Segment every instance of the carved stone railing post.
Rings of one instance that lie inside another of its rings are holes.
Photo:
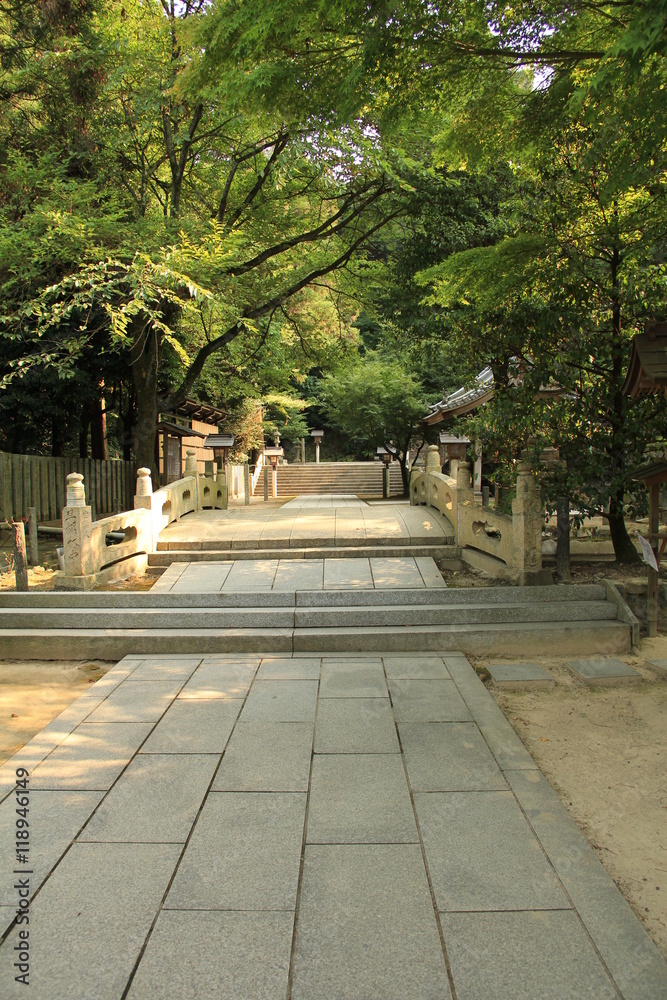
[[[193,477],[195,482],[195,492],[196,510],[201,510],[198,468],[195,449],[187,449],[184,472],[184,477]]]
[[[441,466],[439,450],[436,445],[430,445],[427,450],[425,461],[425,469],[427,481],[427,503],[431,506],[431,482],[430,473],[441,473]]]
[[[134,500],[134,509],[152,509],[152,500],[153,490],[150,469],[143,467],[137,470],[137,475],[136,488]]]
[[[541,542],[542,538],[542,511],[541,500],[531,464],[526,461],[519,461],[517,465],[516,495],[512,503],[512,512],[515,564],[520,573],[520,582],[527,583],[532,575],[539,573],[542,568]]]
[[[89,575],[94,571],[93,556],[91,549],[92,527],[92,514],[91,507],[86,505],[83,477],[80,473],[72,473],[67,476],[67,502],[62,514],[65,573],[69,576],[77,577]]]

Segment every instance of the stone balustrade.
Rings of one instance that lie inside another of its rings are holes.
[[[542,568],[541,540],[543,519],[540,496],[530,462],[517,463],[516,497],[512,502],[512,515],[495,511],[476,501],[471,482],[470,466],[464,462],[458,462],[455,479],[441,472],[438,448],[432,445],[428,450],[423,471],[413,470],[410,485],[410,501],[412,505],[424,504],[434,507],[446,517],[454,529],[456,546],[460,546],[465,559],[465,550],[476,550],[494,558],[485,562],[485,568],[522,584],[538,581]]]
[[[219,473],[217,480],[197,474],[194,451],[187,451],[185,477],[153,492],[150,470],[144,467],[138,470],[134,509],[93,522],[91,507],[86,505],[83,476],[77,472],[67,476],[67,504],[62,512],[64,570],[57,574],[56,585],[58,589],[88,590],[100,583],[129,577],[146,571],[149,553],[156,551],[159,534],[170,523],[189,513],[206,508],[227,509],[227,487],[224,472]]]

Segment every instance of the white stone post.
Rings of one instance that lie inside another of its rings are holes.
[[[320,463],[320,444],[319,439],[315,439],[316,457],[316,463]]]
[[[67,502],[62,514],[65,572],[66,576],[88,576],[95,572],[91,541],[92,537],[92,514],[90,506],[86,506],[83,476],[78,473],[72,473],[67,476]]]
[[[144,467],[137,469],[137,477],[134,501],[134,509],[151,509],[152,502],[150,498],[152,497],[153,491],[151,475],[151,469]]]
[[[520,571],[519,583],[524,584],[530,581],[531,575],[539,573],[542,568],[541,542],[542,538],[542,514],[541,501],[531,463],[521,460],[517,465],[516,496],[512,502],[514,565]]]

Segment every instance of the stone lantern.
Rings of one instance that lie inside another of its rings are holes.
[[[324,436],[324,430],[312,430],[311,435],[315,441],[316,455],[316,463],[320,463],[320,445],[321,441]]]

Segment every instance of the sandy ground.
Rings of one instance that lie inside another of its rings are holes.
[[[640,655],[622,657],[642,674],[641,684],[590,688],[576,681],[561,658],[531,657],[556,677],[555,687],[535,690],[510,690],[488,685],[499,705],[572,816],[592,844],[604,866],[614,880],[662,952],[667,958],[667,679],[643,665],[646,658],[667,658],[667,636],[642,640]],[[500,658],[474,660],[478,671],[490,662],[511,662]]]
[[[75,700],[88,686],[100,678],[113,664],[95,660],[86,662],[66,661],[53,662],[31,661],[8,661],[0,664],[0,764],[14,754]]]

